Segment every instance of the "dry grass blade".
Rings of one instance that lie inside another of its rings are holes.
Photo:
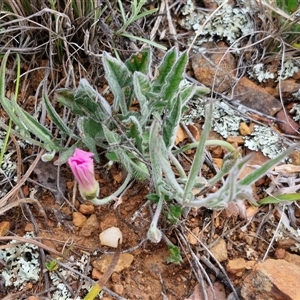
[[[4,214],[3,213],[11,208],[20,204],[20,200],[13,200],[21,187],[26,181],[33,171],[35,167],[39,161],[42,155],[43,155],[45,151],[44,149],[39,152],[36,158],[23,177],[18,181],[17,185],[13,187],[13,189],[9,192],[1,199],[0,200],[0,214]],[[22,201],[27,203],[31,202],[32,204],[32,200],[31,198],[29,202],[28,199],[26,201]],[[9,201],[14,201],[9,204],[8,206]]]
[[[4,300],[15,300],[20,299],[20,297],[24,294],[23,290],[22,292],[14,293],[15,294],[10,294],[3,298],[1,299]]]
[[[93,300],[97,296],[104,286],[114,271],[117,265],[121,252],[121,247],[120,238],[118,241],[118,246],[114,254],[111,262],[107,269],[98,281],[94,284],[92,288],[89,292],[84,298],[84,300]]]

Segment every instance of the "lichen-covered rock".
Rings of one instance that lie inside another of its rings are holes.
[[[235,78],[234,78],[236,67],[236,61],[234,57],[228,50],[228,48],[224,42],[219,42],[215,51],[208,52],[204,55],[205,54],[198,54],[192,55],[191,59],[192,67],[194,71],[195,77],[198,81],[216,91],[221,93],[227,90],[231,89],[235,82]],[[212,43],[206,43],[205,47],[208,49],[216,46]]]
[[[257,264],[253,269],[252,273],[245,278],[241,291],[241,295],[246,300],[269,300],[273,299],[280,300],[300,300],[300,293],[298,288],[300,275],[300,267],[292,263],[282,260],[269,259],[264,262]]]

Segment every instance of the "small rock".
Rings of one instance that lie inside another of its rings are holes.
[[[103,221],[101,221],[100,226],[100,230],[103,231],[107,229],[108,228],[113,227],[117,227],[118,225],[118,221],[115,217],[105,216],[103,219]]]
[[[281,248],[288,250],[291,249],[291,248],[296,246],[296,241],[294,239],[290,238],[284,238],[286,239],[281,239],[277,241],[277,245],[280,249]]]
[[[292,263],[300,267],[300,257],[299,255],[290,253],[284,249],[278,248],[277,250],[276,248],[275,257],[278,259],[283,259],[288,262]]]
[[[81,229],[79,233],[81,235],[85,237],[88,237],[92,235],[95,231],[99,229],[99,223],[97,218],[95,214],[92,214],[87,220]]]
[[[200,137],[201,135],[198,128],[194,125],[192,124],[188,124],[187,126],[190,132],[196,141],[200,141]]]
[[[282,109],[281,103],[274,97],[269,94],[262,88],[257,85],[246,77],[242,77],[238,82],[233,91],[234,97],[232,98],[239,100],[241,104],[245,106],[255,110],[262,113],[272,116]]]
[[[252,260],[251,261],[247,261],[246,264],[246,269],[249,270],[253,269],[253,267],[258,263],[256,261]]]
[[[286,253],[286,250],[281,248],[277,248],[275,252],[275,258],[278,259],[283,259]]]
[[[228,48],[224,42],[218,42],[216,51],[205,55],[200,54],[196,54],[191,57],[191,62],[195,77],[198,81],[207,86],[212,88],[216,91],[221,93],[231,88],[235,81],[234,77],[236,68],[236,62],[234,56],[228,51]],[[206,43],[205,48],[215,48],[215,43]]]
[[[34,227],[32,223],[26,223],[25,228],[24,227],[25,232],[30,232],[34,231]]]
[[[95,268],[93,268],[92,271],[91,277],[94,279],[98,280],[102,277],[103,273],[102,273],[98,270]]]
[[[115,293],[119,295],[122,295],[124,292],[124,288],[122,284],[114,284],[112,288]]]
[[[175,145],[177,145],[181,142],[184,141],[187,137],[188,139],[188,137],[184,129],[180,126],[179,126],[177,130],[176,138],[175,141]]]
[[[196,228],[192,229],[192,233],[188,233],[187,236],[187,238],[190,244],[193,245],[197,245],[199,243],[197,239],[198,237],[199,239],[200,233],[200,228],[198,227],[194,227]]]
[[[220,239],[218,243],[210,249],[210,250],[216,259],[220,262],[226,261],[228,259],[228,255],[226,241],[224,239]]]
[[[189,243],[189,244],[193,245],[197,245],[198,244],[198,240],[194,237],[195,236],[190,233],[187,234],[187,239]]]
[[[228,265],[227,263],[226,269],[229,273],[234,274],[241,273],[239,272],[244,272],[246,268],[246,261],[242,258],[236,258],[238,259],[229,260]]]
[[[92,263],[93,267],[103,273],[106,271],[110,264],[112,260],[112,255],[104,254],[98,259],[97,259]],[[114,271],[119,273],[120,272],[127,268],[129,268],[132,263],[134,258],[133,255],[132,255],[128,253],[122,253],[120,256],[119,260],[116,267]]]
[[[119,247],[118,246],[119,241],[121,245],[122,241],[122,234],[121,230],[117,227],[111,227],[107,229],[100,233],[99,237],[100,241],[100,244],[103,245],[115,248]]]
[[[236,143],[238,145],[242,145],[246,142],[245,141],[242,136],[228,136],[226,140],[228,142],[234,144],[232,143]]]
[[[269,259],[264,262],[256,265],[253,270],[245,279],[241,290],[241,294],[244,300],[268,300],[272,299],[281,300],[300,300],[300,295],[298,287],[299,285],[300,271],[300,267],[292,263],[287,262],[284,260]],[[256,298],[253,298],[254,294]]]
[[[87,220],[87,216],[86,218],[82,213],[78,212],[73,212],[73,215],[72,213],[73,220],[72,220],[74,225],[78,227],[82,227],[86,221]]]
[[[251,134],[252,132],[251,128],[244,122],[241,122],[239,129],[240,132],[242,136],[246,136]]]
[[[116,283],[120,283],[121,282],[121,278],[120,274],[114,272],[111,277],[112,281],[112,282]]]
[[[276,114],[276,118],[280,121],[284,121],[282,122],[278,122],[278,126],[283,133],[291,135],[295,135],[299,129],[299,127],[298,123],[294,121],[288,113],[286,113],[282,110]]]
[[[279,88],[280,89],[283,101],[286,103],[293,101],[295,97],[292,95],[295,93],[300,89],[300,83],[298,83],[294,80],[292,79],[288,79],[280,82],[280,86],[278,83],[277,89],[279,92]]]
[[[5,236],[9,230],[10,228],[10,222],[6,221],[2,221],[0,224],[0,236]]]
[[[90,215],[94,213],[95,209],[95,207],[93,205],[81,204],[79,208],[79,212],[80,212],[85,215]]]

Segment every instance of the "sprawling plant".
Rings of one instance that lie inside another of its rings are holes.
[[[107,158],[111,161],[121,163],[127,172],[127,177],[117,191],[105,198],[88,200],[97,205],[105,204],[119,196],[125,189],[132,179],[153,181],[154,190],[147,197],[156,201],[157,207],[147,237],[154,242],[159,242],[162,235],[156,225],[165,202],[173,201],[171,212],[191,207],[207,207],[213,209],[225,208],[228,203],[247,200],[255,204],[252,194],[252,184],[267,173],[272,167],[284,159],[297,145],[291,147],[277,157],[269,161],[244,178],[239,179],[241,171],[252,156],[241,158],[238,151],[225,141],[208,141],[208,135],[211,128],[213,103],[206,103],[207,112],[200,141],[181,147],[175,147],[175,139],[182,116],[185,112],[187,103],[192,97],[209,92],[207,88],[192,85],[183,78],[188,58],[186,53],[181,54],[173,47],[165,55],[153,75],[151,53],[149,49],[132,56],[124,63],[105,52],[102,59],[109,88],[115,97],[112,105],[84,79],[81,79],[79,85],[75,90],[61,89],[57,91],[57,98],[59,102],[70,109],[76,117],[76,129],[72,128],[63,121],[50,102],[48,98],[43,97],[49,115],[60,132],[60,140],[53,137],[51,133],[31,116],[20,108],[17,103],[6,98],[2,88],[1,103],[13,121],[18,127],[19,135],[26,139],[35,135],[40,141],[36,143],[50,151],[61,151],[60,162],[65,162],[73,153],[75,148],[87,148],[94,153],[95,160],[99,162],[98,147],[105,149]],[[205,145],[220,145],[228,149],[220,171],[212,178],[207,180],[200,175],[205,155]],[[191,148],[195,148],[195,154],[189,171],[184,170],[178,156]],[[207,194],[203,190],[221,180],[223,184],[216,192]],[[71,147],[63,148],[61,141],[67,137],[71,137],[75,141]],[[134,111],[133,104],[139,108]]]

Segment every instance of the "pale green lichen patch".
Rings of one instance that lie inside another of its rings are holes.
[[[187,16],[180,23],[181,26],[189,30],[193,29],[198,36],[197,44],[199,45],[205,42],[212,41],[216,36],[220,39],[226,40],[229,44],[233,44],[241,37],[249,34],[253,32],[254,28],[248,16],[249,11],[249,7],[233,7],[226,3],[222,8],[215,12],[212,17],[203,11],[196,10],[193,1],[189,0],[182,10],[182,14]],[[236,46],[238,46],[237,42]]]
[[[13,239],[9,244],[16,244],[16,246],[8,247],[0,251],[0,260],[5,263],[5,267],[2,268],[0,279],[2,279],[6,287],[14,287],[19,290],[23,290],[28,282],[37,282],[40,277],[41,268],[39,256],[39,249],[37,246],[30,243],[20,243]],[[62,279],[63,277],[68,283],[81,280],[82,282],[80,291],[87,293],[93,284],[90,281],[84,280],[80,274],[86,274],[90,272],[91,268],[89,265],[89,260],[88,255],[82,253],[82,256],[76,259],[71,257],[71,261],[65,263],[70,269],[61,267],[56,270],[50,270],[49,275],[53,285],[56,289],[52,294],[51,300],[78,300],[82,298],[78,297],[74,298],[69,291]],[[34,232],[29,232],[24,235],[24,237],[29,239],[34,237]],[[76,273],[72,271],[72,270],[78,271]]]
[[[260,82],[263,82],[269,79],[273,79],[275,78],[275,74],[268,71],[265,67],[263,63],[261,63],[254,65],[253,68],[248,70],[248,74],[250,78],[253,78]]]
[[[284,62],[283,66],[279,72],[278,80],[284,80],[291,77],[296,73],[299,71],[299,67],[295,65],[294,61],[290,60],[286,60],[288,61]]]
[[[24,288],[24,284],[28,282],[35,282],[39,279],[40,271],[39,256],[38,247],[32,244],[28,243],[22,243],[12,247],[8,247],[0,251],[0,260],[4,261],[6,265],[2,271],[1,275],[4,281],[5,286],[12,286],[16,287],[20,289]],[[33,238],[33,233],[28,233],[23,237],[29,238]],[[12,244],[19,242],[14,240],[9,243]]]
[[[273,158],[285,150],[286,148],[281,137],[270,128],[258,125],[255,125],[252,134],[245,137],[245,146],[251,150],[258,151],[260,150],[266,157]],[[213,113],[213,131],[220,133],[225,139],[229,136],[236,136],[240,135],[239,128],[241,122],[247,122],[247,119],[240,114],[223,101],[219,101],[215,105]],[[183,117],[182,121],[186,124],[194,123],[205,118],[204,99],[194,99],[189,102],[191,108],[189,112]],[[238,109],[242,112],[242,107]]]
[[[273,158],[275,157],[286,149],[279,135],[272,130],[271,128],[256,125],[255,124],[253,133],[249,136],[245,137],[245,146],[249,148],[250,150],[254,150],[256,151],[261,150],[264,155],[270,157],[268,158]]]
[[[229,136],[234,136],[239,135],[239,126],[241,122],[245,122],[247,120],[241,116],[228,105],[225,102],[221,101],[216,103],[213,113],[213,130],[219,133],[225,138]],[[189,103],[192,108],[183,118],[183,122],[187,124],[196,122],[196,121],[205,117],[204,100],[198,99],[192,99]]]

